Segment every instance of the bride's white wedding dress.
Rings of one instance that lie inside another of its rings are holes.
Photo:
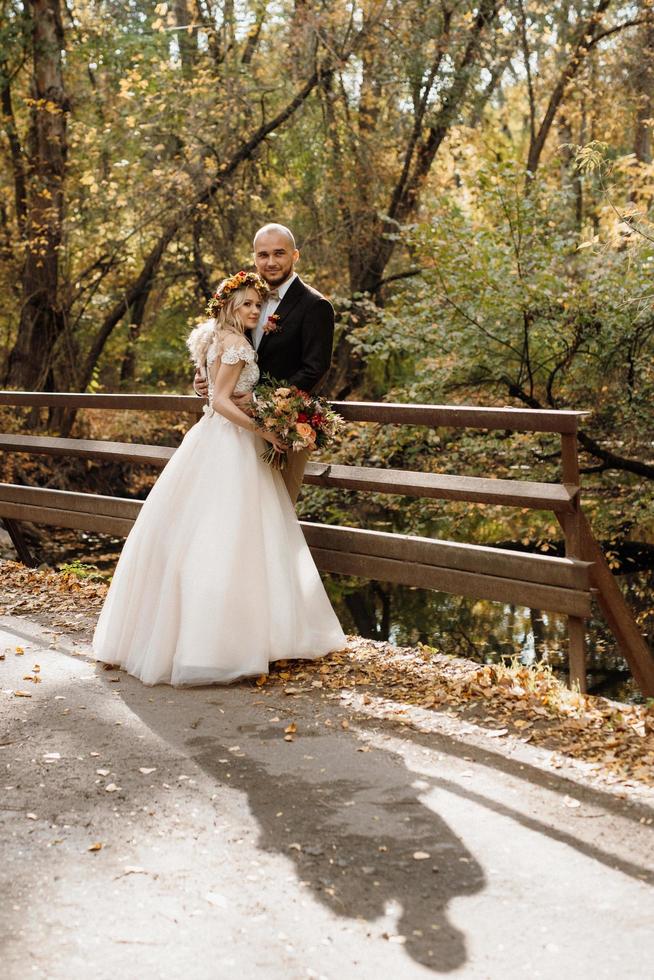
[[[231,682],[239,678],[266,673],[271,661],[297,658],[314,659],[346,646],[346,639],[328,599],[279,472],[270,468],[260,457],[267,443],[205,406],[203,418],[191,428],[153,487],[126,541],[94,634],[93,649],[96,659],[120,666],[147,684],[194,685]],[[254,350],[237,335],[222,333],[212,342],[207,359],[210,379],[217,358],[228,364],[244,362],[234,393],[250,392],[260,378]],[[210,381],[209,403],[213,393]]]

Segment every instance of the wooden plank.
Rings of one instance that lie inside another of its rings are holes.
[[[428,538],[306,522],[300,522],[307,543],[312,547],[387,558],[517,580],[588,591],[590,587],[588,563],[568,559]]]
[[[97,394],[45,392],[0,391],[0,405],[7,405],[31,407],[80,408],[174,412],[201,414],[205,401],[194,395],[149,395],[127,394]]]
[[[305,471],[304,482],[313,485],[438,499],[457,500],[479,503],[523,507],[559,512],[571,512],[578,488],[552,484],[512,480],[499,480],[367,467],[330,464],[328,473],[320,474],[314,468],[317,464],[308,463]]]
[[[9,434],[0,434],[0,449],[10,452],[48,455],[56,457],[62,456],[84,458],[91,458],[106,461],[116,461],[155,466],[162,469],[175,452],[175,448],[97,440],[87,440],[70,438],[40,437]]]
[[[473,406],[404,404],[396,403],[347,402],[331,402],[333,408],[348,420],[417,425],[437,427],[498,429],[502,430],[562,433],[577,433],[578,421],[588,412],[540,410],[517,408],[484,408]]]
[[[333,407],[348,420],[400,424],[422,425],[437,427],[497,429],[515,431],[574,433],[584,412],[538,410],[519,408],[479,408],[475,406],[437,405],[418,405],[391,403],[355,402],[332,402]],[[157,395],[32,392],[0,391],[0,405],[70,408],[100,408],[117,410],[163,411],[201,413],[204,401],[194,395]]]
[[[521,581],[585,590],[589,588],[589,563],[561,558],[413,536],[302,522],[301,527],[310,546],[390,558],[515,579]],[[135,521],[143,501],[125,498],[0,483],[0,508],[7,504],[37,507]]]
[[[0,483],[0,507],[3,513],[7,505],[54,508],[72,512],[101,515],[107,517],[135,520],[143,501],[102,495],[57,490]]]
[[[590,615],[590,598],[588,592],[577,589],[493,575],[485,571],[471,571],[425,564],[402,557],[398,559],[318,547],[311,544],[311,535],[316,533],[316,527],[303,526],[317,563],[325,570],[396,582],[412,586],[524,605],[580,617]],[[127,534],[143,502],[95,495],[0,484],[0,515],[13,519],[121,535]],[[515,562],[524,562],[530,558],[539,575],[547,565],[565,579],[565,560],[514,553]],[[453,544],[449,553],[454,561],[457,553],[460,564],[471,560],[473,551],[479,551],[480,564],[489,570],[490,550]],[[423,556],[431,545],[444,556],[448,543],[417,539],[409,543],[423,548]],[[582,563],[570,563],[567,574],[583,578],[587,570]],[[321,532],[333,535],[331,540],[338,540],[338,530],[345,530],[350,537],[357,530],[321,527]],[[375,532],[358,532],[357,542],[370,541]],[[406,548],[407,543],[395,541],[396,547]],[[389,538],[402,536],[380,535],[390,544]]]
[[[560,512],[572,511],[577,488],[558,484],[533,483],[528,481],[496,480],[397,470],[386,470],[370,467],[358,467],[316,462],[308,462],[303,481],[309,484],[438,499],[462,500],[471,502],[524,507]],[[174,448],[94,440],[84,440],[0,434],[0,448],[9,451],[125,462],[162,468],[175,452]]]
[[[617,641],[621,652],[628,664],[642,694],[646,697],[654,697],[654,658],[622,593],[605,559],[601,548],[595,538],[585,515],[580,513],[581,539],[581,552],[585,560],[591,561],[591,584],[597,589],[600,605],[607,622]]]
[[[318,567],[325,571],[396,583],[418,588],[432,589],[446,593],[510,603],[584,618],[590,616],[590,595],[585,592],[545,585],[528,583],[485,575],[365,555],[361,555],[312,547],[312,553]]]
[[[66,510],[57,508],[35,506],[26,504],[19,504],[0,500],[0,516],[16,520],[46,525],[72,528],[126,537],[133,524],[133,519],[124,519],[86,512]]]

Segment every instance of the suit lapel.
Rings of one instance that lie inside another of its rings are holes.
[[[284,324],[289,315],[301,300],[306,290],[306,288],[299,275],[293,282],[287,291],[277,307],[275,313],[279,317],[281,330],[283,330]],[[259,354],[273,335],[264,333],[258,348]]]

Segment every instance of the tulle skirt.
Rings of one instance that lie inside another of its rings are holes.
[[[346,640],[309,551],[281,477],[259,458],[266,444],[260,438],[216,415],[205,415],[188,433],[152,489],[127,539],[95,631],[92,649],[97,660],[119,665],[146,684],[195,685],[230,682],[239,678],[266,673],[270,662],[281,659],[314,659],[346,646]]]

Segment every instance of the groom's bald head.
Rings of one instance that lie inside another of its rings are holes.
[[[258,272],[271,288],[275,288],[285,282],[293,273],[295,263],[300,259],[293,234],[286,226],[276,223],[268,223],[258,230],[254,238],[254,261]]]
[[[266,236],[273,232],[277,236],[281,236],[285,238],[292,252],[296,249],[296,244],[294,236],[289,228],[279,223],[268,223],[261,227],[255,234],[253,242],[253,246],[256,254],[257,242],[262,236]]]

